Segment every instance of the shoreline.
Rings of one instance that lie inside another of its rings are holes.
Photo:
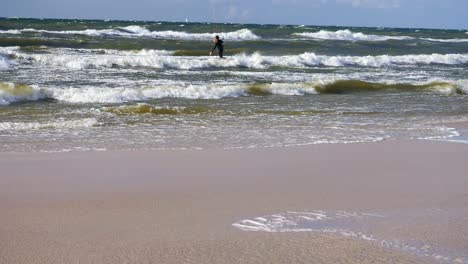
[[[337,234],[310,232],[275,233],[242,231],[232,226],[236,221],[290,211],[324,210],[328,212],[339,210],[350,212],[399,212],[402,217],[388,218],[389,223],[376,223],[374,233],[388,239],[413,239],[433,245],[437,252],[448,253],[454,262],[468,245],[468,223],[467,196],[468,179],[464,176],[468,146],[464,144],[449,144],[445,142],[412,140],[354,144],[333,144],[267,149],[73,152],[69,153],[0,153],[0,210],[4,216],[0,229],[0,263],[16,263],[97,262],[101,263],[130,262],[145,263],[149,262],[178,263],[182,262],[217,263],[313,262],[326,263],[339,262],[351,263],[384,262],[420,263],[441,262],[434,257],[424,257],[393,248],[385,248],[368,241],[362,241]],[[422,216],[412,224],[404,221],[405,212],[423,212]],[[442,214],[433,220],[425,214],[433,209],[442,210]]]
[[[178,151],[224,151],[258,149],[260,150],[265,149],[280,149],[309,147],[325,145],[344,145],[367,144],[375,144],[387,142],[423,142],[427,141],[461,144],[468,144],[468,122],[460,122],[442,123],[438,125],[444,126],[448,129],[453,129],[458,134],[444,139],[417,138],[409,139],[385,138],[370,141],[339,143],[306,143],[294,145],[266,146],[242,147],[230,147],[220,148],[216,147],[208,148],[159,148],[137,149],[114,149],[98,148],[76,147],[74,149],[52,150],[41,150],[16,152],[12,151],[2,152],[0,150],[0,155],[10,154],[14,155],[42,154],[46,155],[51,154],[80,153],[112,152],[155,152]]]

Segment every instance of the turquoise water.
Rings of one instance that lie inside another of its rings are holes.
[[[177,23],[142,21],[0,19],[0,150],[5,151],[69,151],[119,149],[199,148],[234,148],[288,146],[309,144],[369,142],[396,139],[441,139],[460,138],[452,123],[468,121],[468,35],[466,31],[450,30],[336,27],[280,25]],[[217,33],[225,42],[225,59],[207,56],[213,45],[210,40]]]

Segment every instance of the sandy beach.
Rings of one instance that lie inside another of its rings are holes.
[[[433,141],[385,141],[387,142],[343,145],[315,145],[302,147],[225,150],[124,151],[68,153],[0,153],[0,263],[414,263],[467,262],[463,257],[468,247],[468,178],[466,172],[468,145]],[[372,225],[380,240],[370,241],[344,236],[338,233],[310,232],[248,232],[231,225],[240,220],[290,211],[308,211],[313,210],[359,212],[374,212],[393,216]],[[408,241],[415,240],[433,246],[434,256],[421,256],[412,251],[382,246],[382,239]]]

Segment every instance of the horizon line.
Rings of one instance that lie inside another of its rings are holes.
[[[297,24],[281,23],[277,24],[273,23],[259,23],[247,22],[243,23],[239,22],[227,22],[197,21],[173,20],[175,21],[165,20],[154,20],[132,19],[113,19],[91,18],[57,18],[35,17],[4,17],[0,16],[0,19],[25,19],[48,20],[79,20],[113,22],[155,22],[178,23],[186,24],[193,23],[232,24],[253,25],[261,25],[284,26],[302,26],[325,27],[336,27],[369,28],[377,28],[400,29],[413,29],[436,30],[445,30],[464,31],[468,31],[468,28],[443,28],[421,27],[412,27],[390,26],[361,26],[341,25],[319,24]]]

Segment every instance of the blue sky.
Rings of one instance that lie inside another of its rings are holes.
[[[360,26],[410,27],[443,28],[468,29],[468,0],[173,0],[169,1],[149,0],[0,0],[0,17],[72,18],[101,19],[184,21],[186,17],[189,21],[208,22],[227,22],[289,24],[325,25]]]

